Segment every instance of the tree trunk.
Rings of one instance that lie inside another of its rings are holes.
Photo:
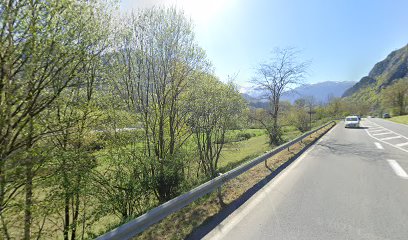
[[[275,116],[273,119],[273,124],[271,129],[269,133],[269,141],[270,145],[274,145],[278,146],[281,142],[281,138],[278,124],[277,119]]]
[[[29,240],[31,236],[30,237],[32,218],[32,198],[33,192],[32,194],[33,185],[32,187],[33,175],[33,171],[32,173],[33,166],[33,162],[34,160],[30,151],[33,145],[33,134],[34,128],[32,118],[31,118],[29,122],[29,135],[27,141],[26,150],[29,155],[26,159],[25,168],[25,173],[26,177],[25,184],[25,197],[24,220],[24,238],[25,240]]]
[[[2,233],[4,239],[10,239],[10,236],[8,230],[7,223],[4,218],[3,214],[4,206],[4,199],[5,189],[5,185],[6,179],[5,181],[4,167],[4,163],[5,159],[2,157],[0,157],[0,216],[2,224]]]
[[[63,178],[64,184],[63,182],[64,188],[64,192],[65,190],[64,197],[64,226],[63,230],[64,240],[69,240],[69,236],[70,218],[70,202],[69,185],[66,173],[62,173],[64,174],[64,180]],[[63,166],[65,166],[65,161],[63,161]]]
[[[32,169],[32,163],[29,159],[29,161],[26,166],[26,172],[25,193],[25,208],[24,213],[25,211],[24,228],[24,238],[25,240],[29,240],[30,238],[31,227],[32,219],[32,209],[31,211],[32,203],[32,194],[33,196],[32,189],[32,182],[33,178]]]
[[[72,225],[71,240],[75,240],[76,236],[77,222],[79,214],[79,205],[80,201],[79,196],[79,190],[77,190],[75,200],[75,209],[72,211],[74,211]]]
[[[0,212],[0,216],[2,225],[3,238],[8,240],[11,239],[9,234],[7,224],[4,219],[4,217],[2,213],[3,212]]]
[[[4,165],[5,159],[2,157],[0,157],[0,215],[3,211],[4,207],[4,203],[5,187],[5,182],[6,182],[5,178],[4,169]]]

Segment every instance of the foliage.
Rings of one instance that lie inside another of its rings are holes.
[[[192,24],[184,16],[182,12],[172,9],[153,8],[135,13],[123,20],[125,29],[123,29],[111,58],[111,66],[117,70],[114,84],[116,89],[126,104],[129,110],[135,114],[144,131],[143,159],[149,160],[144,163],[146,174],[150,174],[149,183],[160,203],[164,202],[180,194],[180,188],[184,179],[182,173],[186,163],[182,158],[182,147],[191,134],[187,129],[186,125],[188,116],[183,100],[183,96],[192,85],[199,74],[207,65],[203,51],[196,45],[192,31]]]
[[[390,118],[389,120],[395,122],[403,124],[407,124],[408,126],[408,115],[403,115],[405,116],[398,116]]]
[[[408,110],[408,78],[404,78],[406,79],[401,79],[396,81],[395,83],[388,87],[383,90],[382,89],[381,100],[382,106],[387,109],[390,109],[393,115],[403,115],[407,114]]]
[[[154,8],[138,11],[116,19],[111,18],[115,5],[107,0],[76,1],[72,0],[54,1],[0,1],[0,61],[2,67],[0,73],[0,205],[1,239],[62,238],[66,239],[91,238],[113,226],[137,216],[210,178],[270,149],[268,142],[275,145],[294,137],[306,128],[289,119],[304,120],[300,115],[308,106],[279,101],[282,92],[296,84],[304,77],[307,63],[297,63],[294,49],[276,50],[270,63],[260,65],[257,81],[258,87],[267,89],[270,109],[249,109],[234,83],[222,83],[213,73],[204,52],[195,41],[192,24],[181,11],[171,8]],[[328,107],[316,107],[317,119],[324,119],[333,114],[342,114],[348,109],[344,100],[336,100]],[[250,127],[264,128],[241,130]]]
[[[194,90],[189,93],[187,107],[191,113],[188,122],[192,132],[194,133],[199,155],[199,165],[207,176],[213,178],[217,176],[218,163],[223,146],[225,142],[225,136],[228,129],[235,123],[239,122],[239,118],[245,104],[237,89],[232,83],[224,84],[211,75],[205,75],[196,82]]]
[[[22,153],[45,152],[40,149],[47,149],[48,137],[57,137],[78,128],[81,122],[64,114],[70,112],[77,116],[87,111],[82,108],[81,96],[72,94],[74,89],[88,87],[84,101],[89,101],[93,87],[88,84],[95,79],[99,57],[106,47],[107,36],[101,31],[101,27],[109,27],[108,5],[98,1],[27,1],[7,1],[3,0],[0,5],[0,56],[2,69],[0,75],[0,214],[3,238],[14,238],[13,233],[8,232],[8,227],[13,228],[15,223],[5,220],[9,215],[7,211],[12,202],[24,197],[24,215],[23,234],[17,236],[25,239],[40,238],[42,231],[35,232],[32,228],[34,222],[33,217],[40,209],[33,207],[35,196],[34,182],[44,170],[44,162],[53,158],[37,157]],[[76,148],[59,153],[59,160],[80,158],[90,162],[81,141],[74,137],[87,132],[80,131],[69,136]],[[54,116],[63,116],[72,124],[65,129],[53,120]],[[68,238],[66,229],[70,228],[72,240],[76,237],[76,228],[67,221],[64,230],[64,238]],[[74,165],[64,164],[63,168],[57,168],[59,173],[69,173],[71,169],[82,166],[75,163]],[[79,200],[75,186],[69,185],[65,190],[76,193],[70,197]],[[14,173],[24,168],[24,178],[14,179]],[[62,99],[69,95],[75,100],[62,103]],[[75,209],[73,214],[77,216],[78,205],[73,204]],[[60,109],[71,109],[61,114]],[[75,179],[70,180],[78,182],[77,173]],[[42,230],[44,225],[40,224]]]

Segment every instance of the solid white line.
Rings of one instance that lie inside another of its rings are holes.
[[[329,134],[340,124],[337,124],[323,136],[297,159],[292,163],[285,169],[280,173],[270,182],[262,188],[243,205],[234,211],[230,216],[225,219],[214,229],[207,234],[203,239],[222,239],[247,215],[262,201],[273,188],[273,186],[277,184],[294,168]]]
[[[397,144],[395,145],[399,147],[406,146],[408,145],[408,142],[403,143]]]
[[[375,146],[379,149],[384,149],[382,145],[379,143],[378,142],[374,142]]]
[[[373,133],[377,133],[382,132],[387,130],[385,129],[373,130],[369,129],[368,130]]]
[[[382,141],[387,140],[402,138],[401,136],[394,136],[392,137],[388,137],[380,139],[380,140],[384,140]]]
[[[388,162],[396,174],[397,175],[402,178],[407,179],[408,179],[408,175],[404,170],[398,163],[397,161],[389,159],[387,159]]]
[[[391,134],[395,134],[392,132],[384,132],[386,133],[381,133],[371,134],[374,136],[384,135]]]
[[[383,127],[369,127],[369,130],[372,131],[385,130]]]

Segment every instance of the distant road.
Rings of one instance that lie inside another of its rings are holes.
[[[366,128],[354,129],[345,129],[342,122],[335,127],[315,145],[269,183],[207,235],[205,239],[325,239],[408,239],[408,127],[381,119],[363,119],[362,124]]]

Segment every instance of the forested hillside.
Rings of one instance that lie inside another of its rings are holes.
[[[368,76],[363,77],[360,81],[346,91],[343,95],[343,97],[347,97],[366,104],[370,105],[371,112],[381,113],[385,111],[391,112],[395,115],[402,115],[407,113],[408,95],[408,44],[402,48],[392,52],[382,61],[377,63],[369,73]]]

